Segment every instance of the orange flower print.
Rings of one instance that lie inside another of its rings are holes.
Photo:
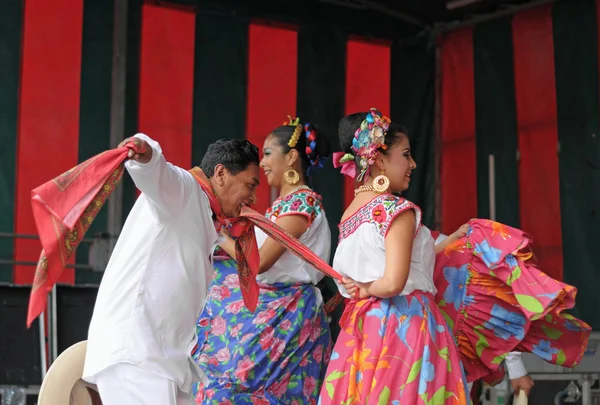
[[[306,200],[306,204],[309,206],[314,206],[315,201],[314,197],[310,196],[307,196]]]
[[[351,364],[348,391],[348,397],[355,397],[359,398],[362,396],[363,384],[363,380],[362,376],[364,371],[373,369],[376,367],[368,359],[371,353],[371,349],[365,348],[363,343],[363,349],[355,349],[351,358],[347,360]]]
[[[497,233],[499,233],[501,237],[505,240],[509,237],[510,237],[510,234],[506,226],[500,223],[494,221],[490,221],[492,226],[492,236],[496,234]]]
[[[387,217],[387,214],[385,208],[382,204],[378,204],[373,210],[372,213],[373,219],[378,223],[384,223]]]
[[[448,257],[450,257],[450,256],[453,252],[462,253],[464,252],[464,246],[465,248],[464,240],[460,239],[459,239],[455,241],[446,246],[444,250],[444,254]]]

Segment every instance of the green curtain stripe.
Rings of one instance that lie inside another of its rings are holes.
[[[317,24],[307,24],[300,27],[298,35],[298,70],[297,93],[297,114],[304,123],[308,120],[318,126],[330,145],[332,151],[339,151],[339,140],[337,131],[339,120],[344,116],[345,96],[345,76],[346,36],[340,30]],[[338,169],[333,168],[331,157],[323,169],[317,172],[313,179],[315,189],[323,198],[332,234],[332,257],[337,245],[338,235],[337,226],[343,212],[343,179]]]
[[[128,7],[126,62],[125,114],[125,129],[124,134],[125,138],[132,136],[138,131],[139,80],[140,76],[141,23],[142,0],[129,0]],[[136,200],[136,188],[130,176],[126,174],[123,178],[122,184],[123,190],[123,211],[122,221],[125,221]]]
[[[475,27],[473,37],[475,96],[476,124],[476,143],[478,216],[482,218],[490,218],[489,177],[489,155],[494,155],[495,167],[495,186],[496,220],[514,227],[519,227],[519,190],[517,157],[518,139],[514,78],[511,20],[506,18],[492,21]]]
[[[404,41],[393,45],[391,57],[391,85],[390,116],[392,120],[406,126],[411,143],[412,153],[418,167],[412,174],[410,188],[404,193],[405,197],[420,206],[423,211],[423,223],[432,228],[435,224],[435,181],[434,177],[435,165],[435,133],[434,122],[435,90],[435,48],[428,43],[428,39],[424,38],[413,42]]]
[[[80,96],[79,153],[79,162],[83,162],[89,158],[110,148],[110,122],[111,100],[112,66],[114,2],[102,0],[84,0],[82,44],[81,85]],[[102,274],[88,270],[76,269],[75,274],[75,284],[96,284],[100,282]],[[107,231],[108,210],[105,206],[100,212],[88,231],[88,235]],[[78,250],[76,259],[77,263],[88,263],[89,244],[82,244]]]
[[[18,105],[20,70],[21,37],[23,14],[23,0],[3,0],[0,4],[0,156],[0,213],[0,232],[12,233],[14,229],[17,141]],[[0,238],[0,260],[12,260],[14,239],[10,238]],[[0,282],[12,282],[12,265],[0,265]]]
[[[600,297],[597,292],[597,287],[600,283],[600,256],[596,253],[597,245],[600,240],[600,137],[598,121],[598,30],[596,16],[596,2],[592,0],[579,0],[557,3],[553,10],[554,47],[557,100],[558,133],[560,145],[559,167],[562,229],[564,256],[564,281],[578,287],[577,306],[577,315],[596,328],[600,327]]]
[[[249,17],[241,12],[227,15],[204,12],[200,8],[197,12],[195,42],[194,91],[193,110],[192,161],[195,166],[199,164],[208,146],[220,138],[234,138],[243,139],[245,135],[246,118],[248,42]]]
[[[340,29],[320,23],[308,23],[300,26],[298,36],[297,114],[305,122],[309,120],[320,128],[324,137],[328,140],[332,151],[339,151],[339,140],[337,130],[339,121],[344,114],[345,102],[346,36]],[[343,193],[344,182],[339,169],[335,169],[330,158],[322,169],[314,176],[313,183],[315,190],[322,196],[331,232],[331,259],[333,259],[338,239],[338,224],[344,210]],[[319,284],[325,301],[337,293],[337,287],[331,279],[326,278]],[[341,316],[342,308],[338,308],[332,315],[331,329],[334,340],[339,332],[338,320]]]

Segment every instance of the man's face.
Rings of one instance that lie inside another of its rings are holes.
[[[219,164],[214,172],[217,177],[216,186],[216,192],[220,202],[223,213],[228,217],[232,218],[240,215],[242,206],[256,203],[256,189],[259,183],[259,167],[255,164],[250,164],[245,170],[234,175]]]

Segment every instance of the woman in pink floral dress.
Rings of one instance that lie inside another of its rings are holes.
[[[344,214],[340,226],[340,239],[333,266],[346,277],[340,291],[352,299],[346,308],[340,324],[342,328],[331,357],[320,399],[322,405],[357,404],[367,405],[374,404],[464,404],[468,402],[466,383],[454,338],[434,300],[435,288],[433,282],[434,260],[434,242],[429,230],[421,225],[421,210],[409,201],[391,194],[408,189],[411,173],[416,167],[405,130],[373,109],[369,112],[349,115],[340,121],[339,134],[342,153],[333,162],[344,167],[342,171],[358,180],[361,185],[355,191],[355,198]]]

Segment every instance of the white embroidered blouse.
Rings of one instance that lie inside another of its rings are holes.
[[[330,257],[331,239],[330,228],[322,204],[321,196],[311,191],[301,190],[276,200],[266,213],[266,217],[274,221],[284,216],[293,215],[302,215],[308,219],[308,228],[298,240],[305,245],[327,263]],[[276,263],[267,271],[257,276],[257,281],[268,284],[281,283],[309,283],[316,285],[325,275],[308,263],[300,259],[291,252],[286,250]],[[268,237],[262,230],[255,228],[258,246],[262,245]]]
[[[427,292],[435,294],[436,290],[433,281],[433,274],[435,261],[434,248],[434,241],[428,228],[421,226],[421,209],[406,199],[388,194],[384,194],[376,197],[340,224],[339,244],[334,257],[333,264],[334,269],[343,275],[360,282],[370,282],[383,277],[385,268],[385,237],[392,222],[399,214],[407,210],[414,210],[416,218],[415,238],[413,243],[409,274],[406,284],[400,295],[407,295],[416,290]],[[343,286],[338,285],[341,294],[349,298]]]

